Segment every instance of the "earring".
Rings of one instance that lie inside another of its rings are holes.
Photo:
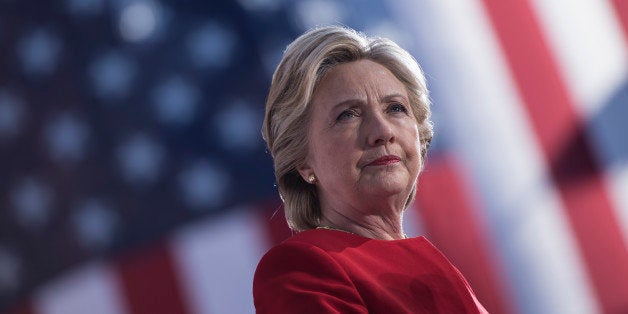
[[[315,175],[314,174],[310,174],[308,177],[308,181],[310,184],[314,184],[317,180]]]

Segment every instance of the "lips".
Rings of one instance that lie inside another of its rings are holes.
[[[387,155],[389,156],[384,156],[377,159],[367,164],[367,166],[377,166],[390,165],[398,162],[401,161],[401,158],[397,156],[391,155]]]

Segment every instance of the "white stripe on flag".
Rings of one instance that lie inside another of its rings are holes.
[[[575,105],[586,122],[600,111],[614,93],[628,78],[628,46],[624,40],[620,22],[616,19],[611,2],[592,0],[571,1],[567,0],[555,1],[534,0],[537,11],[555,52],[570,93],[576,97]],[[618,223],[622,229],[624,241],[628,246],[628,202],[626,195],[628,188],[628,179],[624,179],[626,165],[604,165],[599,169],[605,169],[604,176],[606,183],[609,188]],[[604,131],[599,125],[592,124],[588,135],[595,143],[596,153],[601,163],[608,156],[607,147],[596,142],[603,141]]]
[[[114,270],[109,265],[102,263],[92,263],[79,268],[43,287],[34,295],[33,305],[34,313],[39,314],[81,314],[85,313],[96,314],[121,314],[126,313],[126,309],[123,298],[120,294],[121,288]]]
[[[200,314],[243,313],[254,313],[252,293],[252,280],[256,265],[268,246],[265,239],[265,234],[261,224],[255,215],[255,209],[239,209],[232,212],[226,217],[209,219],[194,225],[175,235],[171,241],[171,251],[178,271],[185,300],[192,313]]]
[[[563,0],[532,0],[531,4],[535,6],[537,16],[557,60],[570,93],[573,97],[581,114],[585,117],[589,117],[597,112],[611,94],[623,81],[628,73],[628,65],[622,31],[618,21],[609,2],[596,0],[581,0],[577,1]]]
[[[444,1],[434,1],[418,4],[413,1],[390,1],[407,24],[412,22],[420,37],[421,44],[430,48],[423,51],[436,65],[429,74],[436,106],[442,106],[448,122],[447,126],[459,156],[480,186],[477,190],[481,193],[499,252],[503,259],[515,292],[515,300],[522,313],[591,313],[597,311],[597,305],[587,281],[584,268],[555,190],[549,183],[546,166],[534,136],[498,43],[479,2],[468,0]]]
[[[624,243],[628,250],[628,175],[628,163],[614,165],[610,167],[606,176],[612,191],[611,195],[617,211],[617,217],[620,222],[624,237]]]
[[[425,230],[422,223],[420,216],[418,212],[420,209],[418,205],[416,199],[415,202],[405,211],[403,219],[403,224],[404,232],[410,237],[415,237],[421,235],[425,235]]]

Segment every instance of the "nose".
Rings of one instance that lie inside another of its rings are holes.
[[[368,145],[373,146],[383,145],[394,142],[395,138],[395,134],[393,125],[388,121],[383,113],[377,113],[371,115],[366,120],[364,124],[364,130],[366,134],[367,140]]]

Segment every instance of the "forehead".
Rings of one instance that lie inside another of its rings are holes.
[[[340,64],[329,70],[318,86],[314,94],[314,101],[337,100],[343,101],[339,98],[364,98],[375,92],[380,98],[389,94],[398,94],[407,95],[404,85],[384,66],[369,60],[360,60],[347,63]]]

